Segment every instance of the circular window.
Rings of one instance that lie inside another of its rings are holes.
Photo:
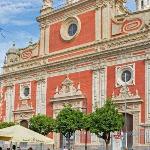
[[[121,75],[121,78],[123,82],[127,82],[131,80],[132,76],[132,75],[131,71],[127,70],[124,70]]]
[[[80,20],[76,17],[70,17],[68,18],[62,23],[60,31],[60,34],[63,40],[67,41],[71,40],[76,37],[79,33],[81,29],[81,24]]]
[[[71,36],[75,35],[75,34],[77,31],[77,25],[73,23],[71,24],[70,25],[68,29],[68,33],[70,37]]]
[[[30,91],[29,87],[24,87],[24,92],[23,92],[25,97],[29,96],[29,89]]]

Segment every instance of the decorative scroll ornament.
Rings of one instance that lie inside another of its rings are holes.
[[[134,102],[135,100],[140,101],[138,100],[142,101],[138,93],[138,91],[137,89],[135,94],[131,93],[128,87],[126,86],[122,86],[120,89],[119,95],[115,95],[113,91],[112,98],[112,100],[117,101],[115,102],[120,101],[127,99],[125,100],[129,101],[130,101],[130,100]]]
[[[73,99],[77,99],[84,98],[84,96],[80,89],[80,84],[78,84],[77,88],[74,86],[73,81],[69,79],[68,74],[66,78],[62,83],[61,89],[60,90],[58,86],[56,89],[55,94],[53,99],[51,100],[54,101],[64,100]]]
[[[35,111],[33,109],[32,105],[33,104],[29,105],[27,100],[23,100],[20,106],[19,104],[17,108],[14,112],[14,113],[18,113],[25,112],[27,113]]]

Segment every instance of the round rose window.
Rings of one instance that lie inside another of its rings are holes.
[[[131,80],[132,76],[132,75],[131,71],[127,70],[126,70],[122,72],[121,77],[121,78],[123,82],[127,82]]]

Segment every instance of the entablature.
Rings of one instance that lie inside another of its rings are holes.
[[[120,56],[120,54],[125,54],[134,52],[138,53],[138,51],[145,50],[145,59],[149,58],[148,57],[148,48],[150,48],[150,30],[146,28],[146,30],[136,33],[129,35],[125,35],[121,37],[112,39],[110,40],[103,40],[102,42],[98,41],[86,44],[87,45],[82,45],[72,48],[67,49],[57,52],[52,53],[46,56],[23,62],[10,66],[5,66],[3,67],[4,71],[0,78],[2,78],[14,75],[25,73],[30,73],[35,71],[44,70],[50,68],[52,69],[57,68],[61,68],[67,66],[69,65],[67,64],[74,65],[79,64],[84,62],[88,62],[99,59],[105,59],[114,56]],[[72,57],[65,57],[65,59],[58,59],[56,58],[61,58],[63,56],[67,56],[69,53],[69,56],[72,55]],[[77,55],[73,55],[78,51],[83,52],[82,56],[81,54]],[[133,57],[137,57],[135,53]]]

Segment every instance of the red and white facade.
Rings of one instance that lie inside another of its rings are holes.
[[[102,107],[107,97],[111,97],[113,101],[117,104],[120,112],[125,113],[125,100],[127,103],[127,107],[126,111],[128,115],[128,130],[133,132],[134,134],[128,145],[135,147],[146,147],[150,142],[150,53],[150,10],[144,7],[138,7],[139,10],[133,13],[130,12],[123,6],[124,0],[80,0],[69,2],[63,7],[56,10],[52,8],[52,2],[49,0],[43,0],[43,6],[41,10],[41,14],[37,19],[40,25],[40,38],[38,43],[32,44],[23,49],[17,49],[14,44],[8,51],[6,60],[3,69],[3,73],[0,77],[1,83],[0,119],[0,121],[13,121],[27,124],[27,121],[34,115],[39,114],[45,114],[49,116],[56,117],[58,113],[65,103],[71,103],[74,107],[83,108],[87,107],[87,113],[91,113],[97,107]],[[85,138],[83,133],[77,132],[75,138],[75,145],[79,148],[78,146],[84,145]],[[93,147],[99,145],[99,140],[96,136],[88,134],[88,145]],[[60,148],[60,134],[52,134],[55,141],[55,149]],[[71,25],[75,26],[72,29]]]

